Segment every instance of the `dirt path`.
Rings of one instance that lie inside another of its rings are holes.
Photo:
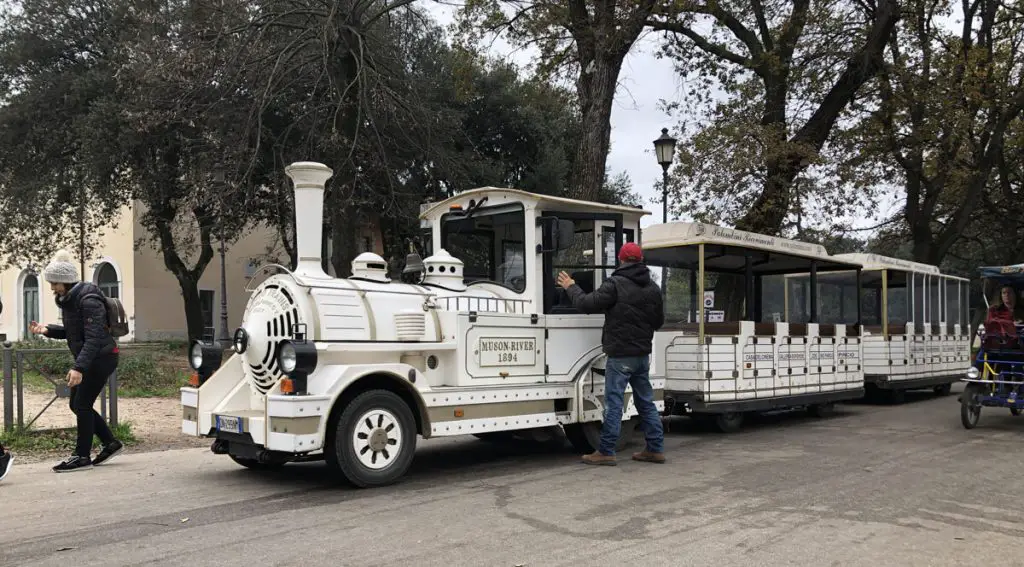
[[[189,437],[181,434],[181,411],[179,398],[119,398],[118,403],[118,418],[120,422],[130,422],[133,432],[140,442],[130,449],[137,452],[209,446],[208,440]],[[68,398],[58,398],[34,422],[32,428],[36,430],[75,427],[75,418],[68,407]],[[53,395],[26,389],[23,401],[24,421],[26,425],[53,399]],[[56,455],[52,454],[28,454],[18,455],[18,462],[33,462],[52,458]],[[3,423],[3,388],[0,384],[0,431]],[[15,395],[15,424],[17,419],[17,399]],[[99,399],[94,407],[100,412],[101,406]]]

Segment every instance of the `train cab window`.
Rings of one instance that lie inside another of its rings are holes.
[[[552,216],[565,220],[571,220],[573,224],[573,235],[571,245],[566,249],[548,253],[545,259],[545,270],[549,278],[545,283],[545,312],[552,314],[563,314],[578,313],[571,303],[565,291],[557,285],[557,277],[560,272],[567,272],[585,293],[592,293],[618,267],[617,252],[622,243],[635,241],[635,230],[621,228],[621,218],[611,218],[606,215],[573,214],[552,212]],[[550,235],[545,231],[545,248],[551,249]]]
[[[449,213],[443,216],[441,222],[441,247],[464,263],[464,280],[466,284],[485,281],[498,284],[520,293],[524,292],[526,285],[525,253],[523,246],[525,239],[525,213],[521,205],[504,205],[491,207],[482,207],[466,213]]]

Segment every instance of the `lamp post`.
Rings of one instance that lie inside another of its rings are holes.
[[[218,227],[220,242],[220,253],[221,272],[220,276],[221,298],[221,306],[219,338],[223,348],[229,347],[233,341],[228,329],[227,295],[226,276],[226,269],[225,246],[223,223],[224,210],[224,191],[227,189],[224,187],[225,175],[223,168],[219,167],[214,172],[214,178],[219,201]]]
[[[663,223],[667,223],[668,215],[667,193],[668,181],[668,170],[673,161],[676,142],[678,140],[668,135],[668,128],[661,128],[662,135],[653,141],[655,148],[655,152],[658,163],[662,166],[663,172]],[[663,303],[667,298],[667,272],[666,267],[662,264],[660,277]]]
[[[661,128],[662,135],[654,141],[655,150],[658,163],[662,166],[663,172],[663,222],[667,222],[667,197],[668,171],[673,161],[675,148],[677,140],[669,135],[667,128]]]

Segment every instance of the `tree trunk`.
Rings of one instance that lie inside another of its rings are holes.
[[[183,300],[188,338],[190,341],[196,339],[211,340],[215,337],[205,337],[206,331],[202,315],[202,307],[198,287],[198,279],[192,278],[188,273],[184,274],[175,274],[177,280],[179,284]]]
[[[582,108],[582,133],[575,153],[569,197],[581,200],[596,201],[605,178],[607,158],[610,145],[610,120],[615,92],[623,58],[616,56],[608,58],[598,57],[582,70],[580,79],[577,86],[577,92]]]
[[[203,339],[204,329],[198,283],[207,266],[214,256],[210,227],[206,226],[200,221],[200,255],[193,267],[189,269],[178,254],[171,227],[175,217],[175,210],[169,207],[154,212],[156,232],[160,243],[165,266],[176,278],[179,284],[183,300],[186,317],[186,325],[189,340]],[[205,215],[193,210],[196,219],[203,219]]]

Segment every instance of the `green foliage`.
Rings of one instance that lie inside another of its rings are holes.
[[[71,450],[76,442],[76,428],[46,429],[39,430],[16,427],[13,431],[9,432],[0,431],[0,442],[7,449],[16,454],[48,454]],[[133,430],[132,423],[127,421],[120,421],[117,425],[111,428],[114,436],[126,446],[137,445],[138,441]],[[98,439],[94,437],[93,442],[93,449],[97,450],[101,447]]]
[[[879,2],[876,10],[866,10],[849,3],[813,4],[807,1],[772,0],[764,2],[730,0],[708,4],[679,3],[680,14],[652,17],[651,28],[670,33],[662,54],[676,62],[678,73],[688,85],[681,99],[667,105],[667,111],[686,113],[671,189],[682,211],[698,219],[768,234],[777,234],[803,219],[804,224],[820,223],[873,205],[873,190],[882,179],[879,173],[850,166],[857,161],[856,152],[840,142],[847,119],[853,111],[860,86],[872,76],[896,16],[894,1]]]
[[[169,342],[152,347],[130,347],[121,349],[117,371],[119,396],[127,398],[148,397],[173,397],[178,395],[180,387],[187,385],[189,374],[185,357],[186,346],[179,342]],[[74,361],[64,341],[37,339],[18,342],[11,345],[16,349],[27,351],[23,359],[23,379],[27,387],[39,391],[52,391],[55,383],[64,383],[64,378]],[[51,349],[57,352],[31,352]]]

